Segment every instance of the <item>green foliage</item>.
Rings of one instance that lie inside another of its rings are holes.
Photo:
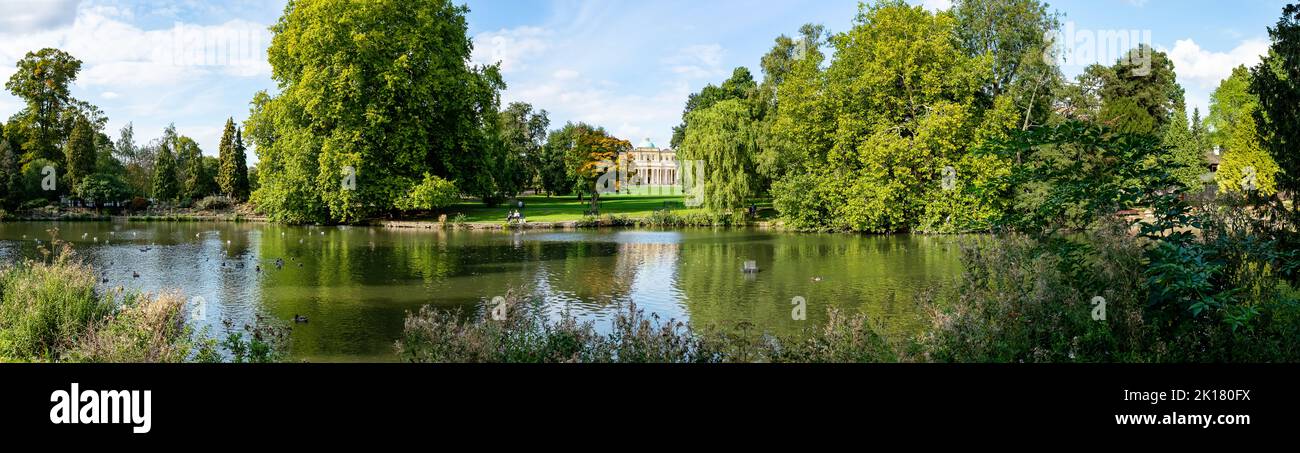
[[[18,155],[6,140],[0,135],[0,208],[13,209],[19,205],[23,199],[24,191],[22,185],[22,174],[19,165]]]
[[[238,203],[233,199],[223,195],[213,195],[202,198],[194,204],[194,208],[203,211],[222,211],[227,210],[235,206]]]
[[[449,206],[459,200],[460,193],[454,183],[426,173],[422,182],[411,188],[409,192],[397,201],[396,208],[404,210],[431,210]]]
[[[689,125],[689,117],[692,112],[709,108],[718,103],[727,100],[748,100],[756,94],[757,86],[750,71],[744,67],[738,67],[733,70],[733,75],[720,86],[708,85],[699,92],[691,94],[688,98],[682,117],[682,124],[674,128],[673,135],[670,145],[675,149],[680,147],[684,143]]]
[[[1223,81],[1211,95],[1211,106],[1208,121],[1213,130],[1213,138],[1223,148],[1221,160],[1215,179],[1222,190],[1241,192],[1252,186],[1263,195],[1270,195],[1278,191],[1276,182],[1280,168],[1266,150],[1258,131],[1255,113],[1260,107],[1258,96],[1250,92],[1251,74],[1243,65],[1233,69],[1232,75]]]
[[[288,337],[291,329],[282,322],[274,321],[258,315],[256,323],[244,325],[243,332],[235,331],[228,334],[221,344],[229,353],[231,363],[273,363],[282,361],[288,355]],[[227,323],[228,331],[232,325]]]
[[[1120,132],[1134,134],[1162,136],[1173,120],[1175,115],[1186,116],[1183,89],[1178,85],[1174,66],[1167,54],[1153,49],[1143,43],[1137,48],[1131,50],[1112,67],[1100,72],[1103,83],[1100,93],[1101,105],[1100,122]]]
[[[620,310],[606,333],[597,330],[593,322],[580,322],[568,315],[554,322],[530,298],[511,290],[500,307],[489,305],[470,316],[426,306],[406,317],[402,338],[395,346],[401,361],[416,363],[624,363],[825,362],[876,362],[897,361],[896,346],[885,341],[863,315],[845,315],[832,311],[826,325],[803,338],[749,335],[739,328],[734,331],[708,329],[699,330],[675,320],[659,320],[657,316],[648,316],[634,305]],[[497,321],[490,314],[493,308],[504,311],[504,319]]]
[[[599,196],[596,185],[599,178],[610,171],[616,171],[617,159],[620,153],[625,153],[633,148],[631,143],[612,136],[604,129],[581,123],[574,127],[572,144],[565,149],[565,162],[566,172],[577,188],[590,196],[592,209],[597,208]]]
[[[550,123],[547,112],[543,110],[534,113],[531,104],[516,102],[510,104],[498,114],[498,139],[503,149],[502,162],[494,167],[494,177],[503,196],[511,197],[526,189],[535,188],[540,185],[545,162],[542,149],[547,139],[547,129]]]
[[[96,173],[83,179],[74,191],[79,197],[92,202],[97,206],[101,206],[105,203],[123,201],[130,197],[130,189],[119,175],[113,174]]]
[[[1008,225],[1033,237],[998,236],[965,251],[966,274],[947,300],[935,305],[935,328],[924,343],[933,358],[943,361],[1224,362],[1295,361],[1300,352],[1288,339],[1300,331],[1300,308],[1293,286],[1300,263],[1294,250],[1294,220],[1266,206],[1211,201],[1199,207],[1187,202],[1172,170],[1177,166],[1155,138],[1146,135],[1114,134],[1090,126],[1069,123],[1047,131],[1022,135],[1033,147],[1071,150],[1082,165],[1036,164],[1016,172],[1015,177],[1052,185],[1036,208],[1012,217]],[[1155,220],[1130,225],[1110,221],[1112,209],[1129,202],[1151,207]],[[1059,232],[1057,224],[1101,225],[1082,234]],[[1098,310],[1095,297],[1105,298],[1105,320],[1093,318]],[[1109,167],[1107,178],[1092,167]],[[1254,218],[1247,210],[1272,213]],[[1030,156],[1028,160],[1044,160],[1044,156]]]
[[[236,128],[232,117],[226,123],[219,146],[219,170],[216,176],[216,182],[221,193],[235,200],[247,200],[250,192],[248,172],[246,164],[245,148],[242,142],[242,133]]]
[[[1259,106],[1254,112],[1259,134],[1263,142],[1263,147],[1279,166],[1278,189],[1290,191],[1300,190],[1300,153],[1294,152],[1300,144],[1300,88],[1300,4],[1290,4],[1283,8],[1282,16],[1274,27],[1270,27],[1269,31],[1272,42],[1269,52],[1251,72],[1251,92],[1258,96]]]
[[[1014,196],[1013,205],[999,224],[1039,237],[1048,237],[1064,230],[1086,229],[1096,219],[1137,204],[1144,191],[1153,190],[1152,171],[1157,168],[1168,172],[1177,165],[1165,160],[1168,156],[1159,139],[1150,136],[1118,133],[1097,125],[1070,120],[1057,126],[1038,128],[1018,134],[1010,140],[992,145],[986,150],[1018,164],[1013,166],[1009,179]],[[1158,189],[1176,188],[1176,182],[1169,181],[1170,186]]]
[[[78,118],[73,129],[64,146],[64,153],[67,170],[66,178],[70,187],[77,187],[83,179],[95,172],[95,157],[94,134],[88,121],[83,118]]]
[[[959,45],[956,19],[949,13],[934,14],[901,2],[883,1],[864,7],[852,31],[832,37],[837,52],[828,69],[819,74],[819,50],[794,66],[778,90],[777,118],[772,122],[775,149],[763,151],[763,162],[787,161],[776,167],[798,168],[803,174],[773,178],[773,203],[787,224],[799,229],[887,232],[915,229],[950,231],[989,225],[998,204],[998,189],[984,185],[999,179],[988,171],[1004,171],[1005,167],[989,160],[968,158],[969,148],[981,135],[998,134],[1017,123],[1009,114],[996,122],[974,101],[990,75],[988,56],[970,56]],[[963,187],[958,192],[944,191],[942,176],[952,166]]]
[[[984,57],[989,61],[990,78],[981,89],[978,102],[987,106],[1000,102],[1014,112],[1013,119],[1016,128],[1024,129],[1046,123],[1052,108],[1052,92],[1061,88],[1062,77],[1058,69],[1043,59],[1050,52],[1048,38],[1060,28],[1059,15],[1048,11],[1048,5],[1037,0],[960,0],[954,4],[952,10],[958,21],[957,35],[962,47],[968,55]]]
[[[109,297],[102,297],[95,292],[96,276],[89,267],[73,260],[69,250],[55,241],[51,262],[23,262],[0,269],[0,358],[25,361],[55,361],[60,359],[67,347],[93,324],[111,312],[114,301]]]
[[[365,2],[327,0],[289,2],[273,30],[274,36],[267,55],[280,91],[273,97],[261,92],[253,99],[253,110],[245,128],[259,155],[260,186],[253,199],[274,220],[292,222],[353,222],[392,208],[409,187],[426,173],[454,181],[465,193],[495,193],[491,172],[494,125],[490,113],[497,111],[498,92],[504,86],[496,66],[480,67],[468,65],[472,44],[467,35],[466,8],[445,0],[384,0]],[[353,174],[356,179],[355,191],[340,183]]]
[[[688,115],[686,136],[679,151],[680,158],[704,162],[705,175],[697,175],[702,184],[704,208],[714,212],[728,212],[743,208],[757,187],[754,160],[757,153],[758,130],[751,111],[741,100],[729,99],[700,110],[695,110]]]
[[[541,185],[548,194],[561,195],[567,195],[573,192],[574,186],[573,178],[568,174],[565,156],[574,143],[577,129],[577,125],[568,122],[564,127],[550,132],[542,149],[539,167]]]
[[[216,192],[217,185],[213,174],[209,173],[209,169],[201,150],[196,142],[192,138],[181,136],[178,140],[178,161],[184,168],[177,180],[182,181],[181,194],[182,198],[193,200],[203,198]]]
[[[69,137],[78,117],[86,114],[78,110],[95,110],[86,104],[79,102],[71,96],[69,88],[81,70],[82,62],[64,51],[51,48],[46,48],[28,53],[16,64],[17,69],[4,86],[17,97],[25,101],[25,108],[12,119],[21,130],[24,140],[21,145],[25,153],[22,160],[26,162],[39,158],[62,162],[63,158],[59,145]]]
[[[152,192],[153,197],[159,201],[164,203],[176,200],[180,192],[180,188],[176,178],[175,161],[168,144],[164,143],[158,150],[156,160],[154,164],[154,170]]]

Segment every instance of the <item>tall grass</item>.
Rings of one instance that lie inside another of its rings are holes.
[[[75,260],[67,246],[55,241],[52,251],[46,250],[46,260],[21,262],[0,269],[0,360],[23,361],[45,361],[58,360],[88,328],[112,312],[114,305],[112,297],[97,294],[95,290],[95,275],[90,267]]]
[[[178,294],[172,293],[155,296],[98,291],[96,287],[96,274],[92,268],[78,259],[68,244],[57,239],[57,230],[51,230],[50,248],[41,248],[43,259],[26,260],[0,267],[0,362],[95,362],[136,363],[219,362],[229,356],[237,360],[281,357],[276,349],[282,342],[259,343],[259,335],[250,340],[235,334],[221,344],[196,332],[187,323],[185,299]]]
[[[571,316],[548,317],[526,293],[511,290],[505,298],[504,319],[493,319],[492,306],[486,305],[472,314],[437,309],[426,306],[406,318],[402,339],[395,344],[402,361],[424,363],[715,363],[742,362],[876,362],[900,360],[899,347],[880,336],[864,315],[846,315],[832,310],[828,324],[805,338],[750,334],[743,327],[733,330],[697,330],[683,322],[646,314],[634,305],[623,308],[614,318],[607,332],[599,332],[593,322],[581,322]]]
[[[117,312],[91,326],[69,350],[65,359],[76,362],[117,363],[179,363],[191,361],[204,362],[219,362],[222,358],[215,341],[197,336],[186,323],[185,308],[185,299],[177,294],[167,294],[155,297],[130,297]]]

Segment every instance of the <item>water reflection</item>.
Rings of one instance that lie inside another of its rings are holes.
[[[144,291],[172,288],[207,300],[208,317],[201,325],[220,336],[225,319],[242,326],[260,312],[287,321],[297,314],[309,317],[311,323],[295,325],[291,342],[296,357],[313,361],[389,360],[406,312],[427,304],[445,308],[478,309],[479,303],[512,288],[530,288],[553,315],[565,313],[600,322],[608,319],[620,307],[633,302],[650,312],[700,325],[728,327],[744,321],[762,330],[792,333],[824,321],[826,307],[864,311],[898,332],[917,329],[919,314],[912,297],[924,287],[957,276],[955,238],[787,234],[748,230],[483,232],[375,229],[364,227],[303,227],[242,223],[0,223],[0,260],[37,256],[37,238],[48,241],[46,230],[54,227],[109,279],[104,287]],[[807,321],[791,320],[791,300],[798,295],[808,301]],[[740,270],[746,261],[755,261],[760,272],[748,276]]]

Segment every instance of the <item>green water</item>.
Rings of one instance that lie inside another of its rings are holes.
[[[794,234],[737,229],[533,231],[528,232],[397,230],[363,227],[300,227],[253,223],[21,222],[0,224],[0,261],[38,256],[38,239],[46,242],[53,227],[109,280],[102,287],[153,292],[174,288],[205,309],[195,323],[219,335],[229,320],[236,328],[261,314],[287,321],[300,314],[310,322],[294,325],[290,344],[294,358],[312,361],[393,361],[393,343],[400,335],[404,315],[424,305],[482,311],[487,301],[511,288],[526,288],[539,297],[551,314],[569,314],[606,324],[619,307],[633,303],[651,313],[696,324],[726,327],[749,324],[751,329],[791,334],[821,324],[829,307],[866,312],[891,332],[913,332],[923,327],[915,293],[958,276],[958,238],[946,237]],[[807,320],[792,320],[792,302],[797,296],[806,301]],[[760,272],[748,276],[740,270],[748,259],[756,262]],[[284,261],[283,269],[275,266],[277,257]]]

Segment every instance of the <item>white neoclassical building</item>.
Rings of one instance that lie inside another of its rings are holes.
[[[675,186],[679,184],[678,177],[678,164],[675,151],[671,149],[659,149],[648,137],[630,152],[631,164],[631,178],[636,184],[644,186]]]

